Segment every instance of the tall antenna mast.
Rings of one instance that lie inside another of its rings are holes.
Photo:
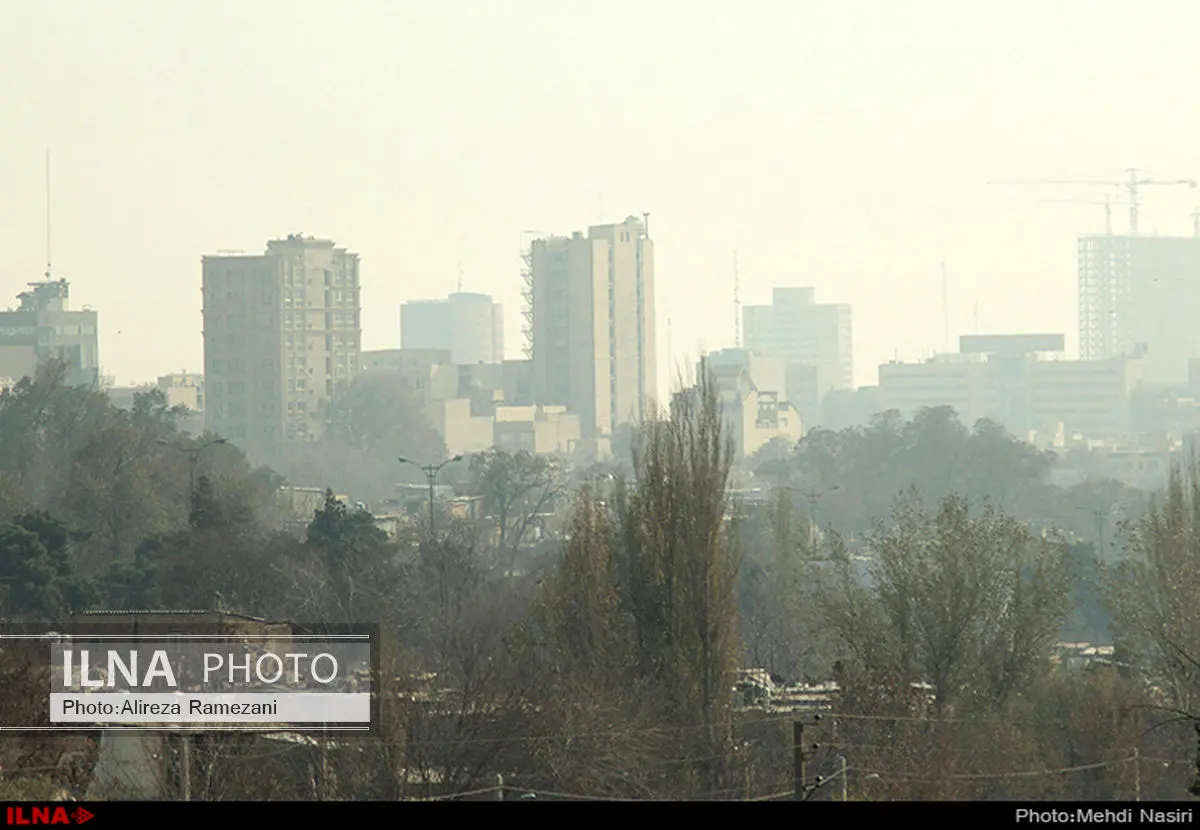
[[[734,307],[735,325],[734,342],[735,348],[740,348],[741,344],[740,280],[738,265],[738,256],[735,250],[734,255]]]
[[[948,300],[948,281],[946,263],[944,256],[941,265],[942,287],[943,320],[944,336],[944,348],[948,353],[950,348],[950,334]]]
[[[457,290],[461,294],[463,290],[463,269],[461,261],[458,261],[458,267]]]
[[[47,146],[45,161],[45,180],[46,202],[46,269],[45,276],[48,281],[51,276],[51,204],[50,151]]]

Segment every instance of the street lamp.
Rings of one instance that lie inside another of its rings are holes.
[[[198,447],[187,447],[162,439],[158,439],[157,443],[166,446],[172,447],[185,454],[189,461],[190,480],[189,489],[189,505],[194,501],[196,469],[204,451],[215,445],[228,443],[226,438],[216,438]]]
[[[1105,556],[1104,531],[1104,526],[1107,519],[1116,505],[1106,510],[1103,510],[1081,506],[1076,506],[1077,510],[1091,514],[1095,518],[1097,535],[1098,555],[1100,560],[1104,562]]]
[[[436,465],[422,465],[404,457],[397,458],[400,463],[414,466],[423,472],[427,479],[429,492],[429,508],[430,538],[434,536],[434,495],[436,478],[442,469],[449,464],[461,461],[464,457],[460,454],[453,457]]]
[[[841,485],[833,485],[820,491],[797,491],[809,502],[810,512],[810,542],[811,550],[815,551],[817,542],[816,519],[816,511],[819,500],[828,494],[839,490]]]

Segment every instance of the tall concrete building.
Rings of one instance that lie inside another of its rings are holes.
[[[810,287],[775,287],[771,305],[747,306],[743,309],[744,346],[754,351],[784,358],[789,365],[788,396],[807,424],[814,425],[821,421],[823,398],[828,391],[853,388],[852,320],[850,305],[844,304],[816,303],[814,289]]]
[[[283,240],[270,241],[263,256],[221,255],[203,257],[203,272],[206,424],[209,429],[247,447],[272,447],[282,442],[311,442],[328,437],[330,401],[359,371],[361,347],[359,256],[337,247],[332,241],[292,235]]]
[[[76,385],[97,385],[100,379],[98,353],[98,321],[96,312],[88,309],[69,310],[69,283],[65,280],[47,280],[28,284],[28,290],[18,295],[19,307],[0,312],[0,377],[15,381],[34,374],[39,365],[51,359],[64,360],[69,367],[67,382]]]
[[[502,305],[493,302],[492,296],[480,293],[458,292],[449,295],[446,300],[422,300],[406,302],[401,308],[401,345],[403,349],[427,349],[450,350],[452,362],[457,364],[500,363],[504,358]]]
[[[1189,359],[1200,355],[1200,271],[1200,238],[1117,235],[1088,235],[1079,238],[1079,317],[1081,358],[1094,360],[1113,358],[1143,350],[1149,383],[1181,383],[1187,380]]]
[[[589,227],[588,232],[535,240],[526,254],[526,297],[530,304],[529,318],[534,394],[539,404],[565,406],[580,417],[583,438],[592,441],[608,438],[619,424],[642,422],[656,397],[656,351],[653,246],[645,219],[630,217],[620,224]]]

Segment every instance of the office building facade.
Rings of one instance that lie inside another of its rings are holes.
[[[922,363],[890,363],[879,366],[879,404],[881,411],[894,410],[909,418],[925,407],[951,406],[967,427],[984,418],[996,422],[1024,440],[1034,433],[1049,434],[1061,428],[1066,435],[1082,435],[1089,438],[1119,438],[1131,433],[1135,389],[1144,381],[1145,369],[1141,357],[1116,357],[1103,360],[1062,360],[1066,338],[1056,335],[996,335],[960,338],[960,353],[940,356]]]

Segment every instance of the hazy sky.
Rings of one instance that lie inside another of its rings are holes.
[[[100,310],[103,370],[126,384],[201,365],[200,256],[225,248],[260,252],[266,241],[296,231],[334,239],[362,256],[365,348],[398,347],[399,303],[453,291],[461,262],[465,289],[494,293],[506,306],[508,351],[520,352],[519,249],[522,231],[563,232],[648,211],[655,240],[661,364],[733,342],[733,252],[738,250],[743,303],[768,302],[772,285],[814,285],[821,300],[853,303],[857,383],[873,383],[881,360],[918,358],[944,345],[940,260],[948,262],[950,333],[980,331],[1061,331],[1076,346],[1075,235],[1104,229],[1102,206],[1042,203],[1042,199],[1102,199],[1104,188],[987,186],[990,179],[1121,179],[1129,166],[1161,178],[1200,178],[1196,107],[1200,3],[1180,2],[800,2],[482,0],[297,2],[3,0],[0,28],[0,306],[45,270],[44,153],[52,150],[54,272],[72,281],[73,302]],[[1145,187],[1142,230],[1190,235],[1198,190]]]

